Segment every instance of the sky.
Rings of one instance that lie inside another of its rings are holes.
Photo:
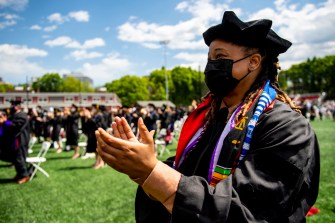
[[[227,10],[234,11],[241,20],[246,21],[258,19],[271,19],[273,23],[272,28],[277,34],[293,43],[290,49],[279,57],[280,66],[285,69],[314,57],[322,57],[335,54],[335,0],[229,0],[225,1],[213,0],[160,0],[68,0],[64,1],[56,0],[0,0],[0,76],[4,82],[15,84],[25,83],[33,78],[40,77],[47,73],[57,73],[62,74],[80,73],[93,79],[95,88],[126,75],[147,76],[154,70],[160,69],[164,66],[171,69],[177,66],[190,67],[194,69],[203,71],[207,61],[208,48],[203,41],[202,34],[211,26],[221,23],[223,13]]]

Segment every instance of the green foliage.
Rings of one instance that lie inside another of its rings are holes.
[[[71,76],[67,76],[63,81],[62,90],[64,92],[94,92],[94,90],[90,85],[90,84],[86,82],[82,82],[76,78]]]
[[[166,100],[166,78],[165,74],[167,74],[168,82],[168,88],[169,100],[170,100],[177,105],[188,105],[195,99],[200,99],[202,93],[201,90],[204,83],[204,73],[193,70],[190,68],[176,67],[172,70],[165,70],[164,67],[160,70],[155,70],[151,72],[149,76],[140,77],[134,76],[125,76],[119,79],[106,84],[105,86],[109,92],[115,92],[120,98],[124,105],[134,105],[139,100]]]
[[[173,102],[178,105],[186,105],[190,104],[195,98],[195,100],[200,99],[202,93],[201,91],[201,87],[203,83],[203,74],[189,68],[179,67],[175,67],[171,72],[172,81],[173,81],[175,89],[171,97]]]
[[[281,89],[285,91],[289,90],[288,89],[287,81],[287,77],[285,72],[281,71],[278,76],[278,81]]]
[[[291,88],[287,88],[288,92],[297,93],[325,92],[328,98],[335,99],[335,90],[334,86],[335,80],[335,55],[331,56],[327,56],[323,58],[315,58],[309,59],[305,62],[299,64],[293,65],[290,69],[281,72],[292,84]]]
[[[71,76],[67,76],[64,80],[56,73],[53,74],[46,74],[44,75],[32,84],[32,87],[35,91],[40,92],[94,92],[94,90],[90,85],[90,84],[86,82],[82,82],[76,78]]]
[[[81,92],[82,90],[82,88],[80,80],[76,79],[75,77],[69,76],[64,79],[63,80],[62,91],[65,92]]]
[[[61,92],[62,90],[63,83],[63,79],[60,77],[58,73],[48,73],[44,75],[32,84],[32,87],[35,91],[40,92]]]
[[[0,92],[9,92],[14,90],[14,86],[10,84],[4,83],[0,83]]]
[[[166,85],[165,72],[165,68],[164,68],[160,70],[155,70],[151,72],[149,77],[148,78],[149,82],[148,83],[149,96],[150,100],[165,100],[166,98]],[[171,91],[171,84],[169,83],[171,79],[171,76],[170,71],[166,70],[168,79],[168,83],[169,95],[170,97]]]
[[[134,106],[137,100],[148,100],[149,98],[148,83],[147,79],[135,76],[132,76],[128,75],[116,80],[115,80],[109,83],[106,83],[105,86],[106,87],[108,92],[113,92],[117,94],[121,100],[123,105]]]

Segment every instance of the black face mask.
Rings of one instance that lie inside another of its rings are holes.
[[[249,72],[243,77],[239,80],[235,79],[232,75],[232,72],[233,64],[240,61],[245,59],[251,56],[252,55],[249,55],[247,56],[235,61],[228,59],[226,59],[208,60],[204,73],[205,73],[205,82],[210,91],[215,95],[220,97],[224,97],[236,87],[240,81],[244,79],[251,72]]]

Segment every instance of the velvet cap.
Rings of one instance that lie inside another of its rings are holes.
[[[230,11],[225,11],[223,16],[222,23],[211,27],[203,33],[203,37],[205,42],[208,47],[212,41],[216,39],[222,39],[243,46],[261,48],[266,50],[270,54],[277,57],[278,55],[287,51],[287,50],[292,44],[291,42],[278,36],[271,28],[272,24],[272,21],[267,19],[262,19],[244,22],[239,19],[234,12]]]

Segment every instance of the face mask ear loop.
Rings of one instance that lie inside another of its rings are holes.
[[[242,77],[239,81],[241,81],[248,76],[251,72],[250,70],[246,75]]]
[[[249,57],[253,55],[255,53],[248,55],[247,56],[237,60],[232,63],[236,63]],[[239,81],[241,81],[251,73],[251,71],[249,71],[246,75],[242,77]]]
[[[235,63],[236,63],[249,57],[253,55],[254,54],[249,54],[251,55],[248,55],[242,58],[235,61],[232,62]]]

